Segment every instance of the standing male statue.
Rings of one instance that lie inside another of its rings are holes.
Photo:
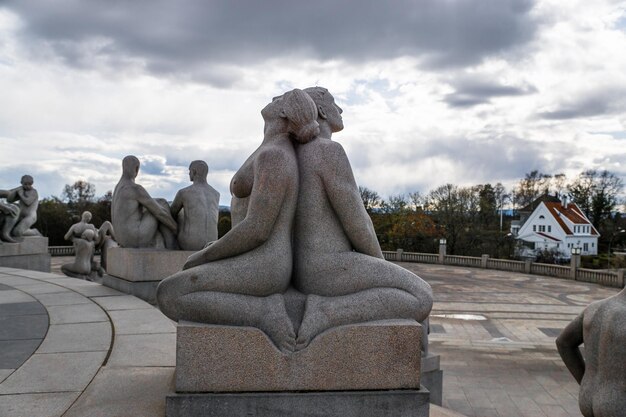
[[[117,241],[121,246],[131,248],[160,248],[173,249],[177,248],[176,240],[177,224],[171,215],[167,201],[163,199],[153,199],[141,185],[134,183],[139,170],[140,162],[135,156],[129,155],[124,158],[122,164],[123,171],[120,179],[114,190],[111,209],[112,221]]]
[[[204,161],[196,160],[189,165],[189,176],[193,184],[178,191],[171,207],[171,213],[173,217],[178,219],[178,243],[181,249],[197,251],[203,249],[206,243],[218,240],[218,231],[217,227],[219,214],[219,193],[207,183],[208,166]]]
[[[580,386],[579,397],[579,407],[584,417],[620,417],[626,414],[626,287],[617,295],[592,303],[564,329],[556,340],[556,345],[563,361]],[[579,347],[583,343],[585,351],[584,359]]]
[[[6,198],[9,203],[16,203],[19,208],[19,212],[16,219],[15,209],[8,209],[6,203],[1,210],[5,216],[2,232],[2,240],[12,241],[11,236],[17,237],[28,236],[42,236],[37,230],[30,228],[37,222],[37,210],[39,201],[37,191],[33,187],[33,177],[29,175],[24,175],[21,179],[21,186],[15,188],[10,190],[0,190],[0,197]],[[13,218],[13,220],[5,218],[10,210],[8,217]]]

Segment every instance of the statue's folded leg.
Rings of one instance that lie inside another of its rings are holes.
[[[420,308],[420,301],[407,291],[394,288],[374,288],[350,294],[332,297],[319,296],[314,294],[308,294],[306,302],[304,316],[298,332],[296,350],[300,350],[304,348],[319,334],[328,329],[343,325],[361,323],[379,320],[401,319],[418,320]]]
[[[282,352],[293,352],[295,347],[295,335],[291,321],[287,314],[282,294],[275,294],[265,297],[260,297],[238,294],[215,292],[196,292],[181,296],[177,299],[179,315],[179,319],[204,323],[256,327],[263,331]]]

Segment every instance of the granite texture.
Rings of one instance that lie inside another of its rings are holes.
[[[187,259],[194,252],[186,251],[177,251],[153,249],[145,249],[114,247],[109,249],[107,274],[132,282],[149,281],[159,281],[168,276],[180,271]]]
[[[178,233],[177,237],[179,246],[182,250],[198,251],[204,248],[207,243],[218,239],[219,193],[207,183],[208,166],[203,160],[192,161],[189,167],[189,176],[193,184],[178,191],[171,206],[171,213],[178,223]]]
[[[290,136],[298,136],[308,141],[319,133],[315,104],[305,92],[296,89],[274,99],[261,112],[265,122],[263,142],[244,163],[233,177],[230,188],[237,219],[233,228],[223,237],[204,249],[190,256],[181,271],[163,280],[157,290],[157,301],[162,311],[173,320],[190,320],[209,323],[257,327],[264,331],[282,351],[293,351],[295,346],[295,332],[286,311],[283,298],[279,294],[284,292],[290,283],[292,268],[291,240],[298,193],[298,165]]]
[[[230,394],[176,394],[167,396],[166,417],[193,417],[197,416],[216,417],[246,416],[255,417],[415,417],[429,417],[428,390],[421,390],[380,391],[323,392],[315,393],[252,393]]]
[[[122,175],[114,190],[111,208],[112,223],[116,233],[117,242],[123,247],[134,248],[158,248],[177,249],[176,241],[177,224],[171,215],[169,205],[164,199],[153,199],[142,186],[134,182],[139,170],[140,164],[139,159],[134,156],[130,155],[124,158],[122,162]]]
[[[414,274],[399,266],[384,260],[371,220],[364,207],[346,153],[340,144],[331,140],[332,133],[343,130],[342,111],[335,103],[333,97],[326,89],[316,87],[306,89],[317,106],[320,135],[310,142],[295,138],[300,143],[296,148],[300,175],[298,199],[294,232],[294,286],[302,293],[309,294],[303,320],[298,333],[298,349],[305,347],[316,335],[329,328],[340,325],[380,319],[400,318],[413,319],[420,322],[426,319],[432,307],[432,291],[429,285]]]
[[[34,270],[45,272],[50,272],[51,259],[48,253],[48,238],[39,236],[24,236],[19,243],[0,243],[0,267],[8,267],[21,269]]]
[[[421,331],[419,323],[407,320],[394,320],[351,325],[334,328],[320,335],[303,351],[287,354],[278,351],[259,329],[248,327],[209,325],[185,322],[179,323],[177,330],[176,373],[176,392],[237,392],[365,390],[418,389],[420,385],[420,351],[414,347],[419,345]]]
[[[556,340],[558,350],[566,366],[580,385],[579,400],[580,410],[584,417],[623,416],[626,408],[626,287],[620,293],[606,299],[592,303],[562,331]],[[584,343],[584,356],[579,348]]]

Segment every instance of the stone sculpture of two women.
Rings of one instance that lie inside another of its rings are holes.
[[[206,323],[257,327],[266,333],[278,348],[285,353],[303,349],[319,334],[335,326],[389,319],[408,319],[420,322],[426,319],[432,307],[432,292],[429,285],[411,272],[384,260],[371,222],[362,204],[348,159],[341,145],[331,140],[331,134],[343,129],[341,110],[326,89],[316,87],[304,90],[294,89],[275,99],[261,111],[265,122],[263,142],[236,173],[231,182],[233,228],[225,236],[190,256],[182,271],[163,280],[156,291],[159,308],[171,319]]]

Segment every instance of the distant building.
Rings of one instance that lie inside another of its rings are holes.
[[[522,255],[532,255],[544,250],[552,250],[562,257],[569,258],[573,248],[581,248],[581,255],[597,255],[599,233],[580,209],[575,203],[561,202],[558,198],[550,196],[542,196],[520,211],[520,220],[511,222],[511,234],[517,239],[523,243]]]

